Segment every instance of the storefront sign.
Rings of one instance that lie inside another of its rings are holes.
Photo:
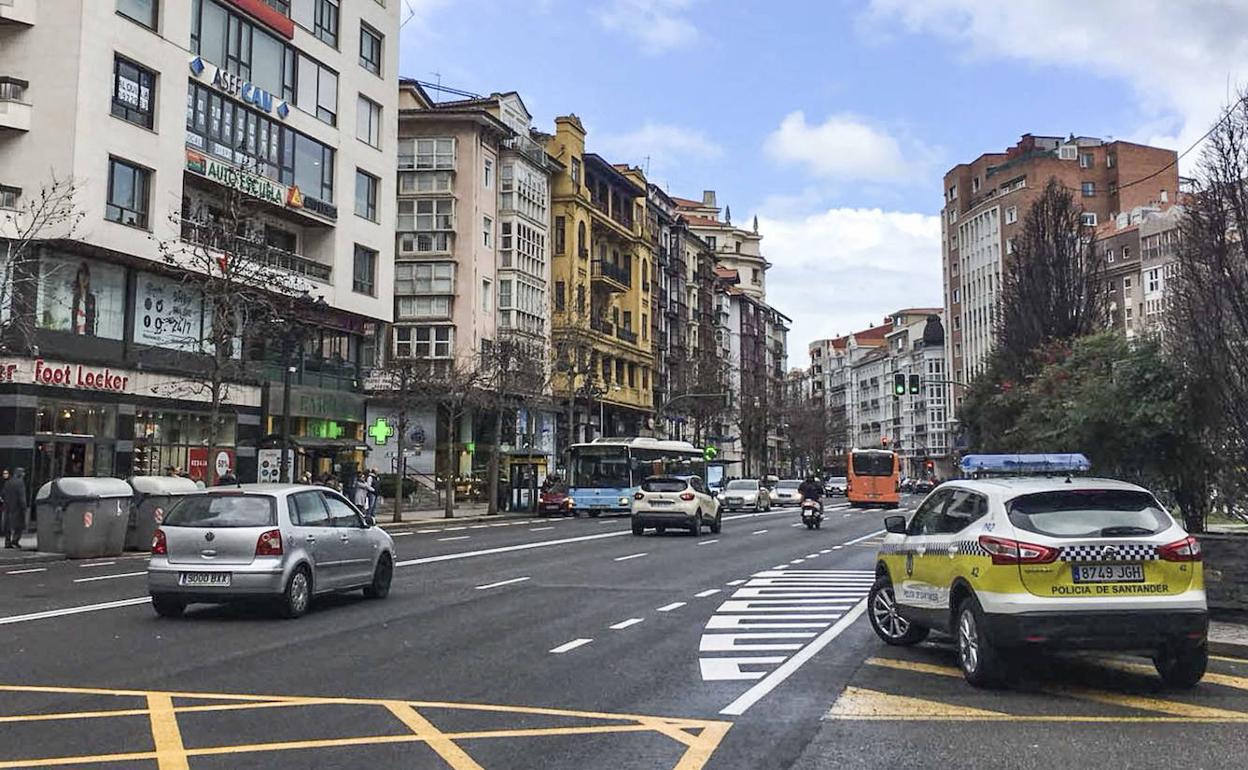
[[[129,381],[128,375],[119,374],[108,368],[95,368],[77,364],[49,364],[42,359],[35,359],[33,379],[36,384],[61,386],[89,390],[98,390],[116,392],[126,392]]]
[[[137,282],[134,315],[134,341],[139,344],[186,351],[197,350],[203,337],[201,327],[202,317],[202,293],[178,281],[150,274],[139,274]]]
[[[291,402],[290,415],[297,417],[307,417],[344,422],[359,423],[364,413],[364,398],[359,394],[298,386],[292,386],[291,391]],[[283,399],[280,389],[275,389],[271,405],[272,414],[279,415],[283,413]]]
[[[193,447],[188,450],[188,474],[191,479],[202,480],[208,485],[236,467],[234,450],[229,449],[218,449],[216,453],[212,478],[208,477],[209,456],[207,447]]]
[[[289,107],[287,103],[275,97],[270,93],[237,75],[221,69],[197,56],[190,61],[190,69],[197,78],[210,82],[213,87],[225,94],[257,108],[266,113],[276,113],[280,119],[285,119],[289,113]]]
[[[259,449],[257,453],[257,461],[258,467],[257,474],[259,483],[276,483],[280,481],[280,469],[281,453],[280,449]],[[295,453],[293,449],[287,451],[288,474],[293,482],[295,464]]]
[[[383,406],[370,406],[367,411],[368,441],[371,450],[368,462],[386,473],[396,472],[398,465],[398,427],[400,423],[397,411]],[[432,447],[425,451],[427,445],[436,434],[436,413],[432,410],[412,410],[406,414],[406,427],[403,444],[406,472],[411,473],[421,473],[430,474],[434,472],[435,454]]]
[[[258,199],[280,207],[287,203],[288,188],[261,176],[247,172],[213,158],[188,149],[186,153],[186,166],[187,170]]]

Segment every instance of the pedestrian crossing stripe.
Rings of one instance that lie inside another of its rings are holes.
[[[875,577],[870,570],[771,569],[755,573],[724,600],[708,621],[699,642],[700,671],[703,681],[758,681],[790,659],[840,619],[866,596]]]

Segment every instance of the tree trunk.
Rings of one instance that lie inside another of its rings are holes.
[[[487,515],[494,515],[499,513],[498,500],[498,495],[500,456],[500,445],[502,433],[503,410],[501,406],[495,412],[492,431],[492,445],[487,474]]]
[[[568,415],[567,438],[565,449],[565,467],[566,471],[570,476],[571,448],[575,441],[575,389],[574,391],[575,378],[572,378],[572,387],[570,387],[568,399]]]
[[[396,446],[397,450],[396,465],[395,469],[397,477],[396,481],[393,522],[398,523],[402,521],[402,508],[405,495],[405,474],[406,468],[404,452],[404,436],[407,424],[406,410],[401,408],[398,413],[397,440]]]
[[[207,454],[205,474],[205,487],[215,486],[215,456],[217,449],[219,424],[220,420],[221,396],[223,385],[218,369],[214,374],[210,386],[210,423],[208,429]],[[189,455],[187,471],[189,475]]]
[[[446,460],[446,473],[444,483],[444,518],[453,518],[454,514],[455,490],[455,479],[458,471],[455,465],[456,453],[455,449],[457,432],[456,427],[456,416],[454,411],[448,407],[447,414],[447,437]]]

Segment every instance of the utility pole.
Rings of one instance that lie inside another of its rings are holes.
[[[400,369],[399,407],[397,421],[396,447],[397,451],[396,466],[397,477],[393,521],[398,524],[402,519],[402,508],[405,490],[405,473],[406,469],[404,447],[404,442],[407,425],[406,403],[407,379],[408,371],[406,365]]]

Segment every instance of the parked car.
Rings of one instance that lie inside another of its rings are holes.
[[[727,482],[722,493],[719,498],[721,508],[726,511],[751,509],[757,511],[769,510],[771,506],[770,495],[766,488],[762,487],[758,480],[748,479],[738,479]]]
[[[843,476],[828,477],[825,482],[825,494],[832,496],[845,496],[847,489],[847,478]]]
[[[316,595],[361,589],[369,598],[384,598],[390,591],[395,559],[393,538],[338,493],[327,488],[287,484],[260,484],[207,490],[186,496],[171,507],[154,536],[148,571],[148,587],[156,613],[165,617],[179,617],[189,603],[216,603],[247,599],[275,599],[283,615],[291,619],[305,614]]]
[[[789,506],[798,506],[801,502],[801,494],[799,489],[803,481],[800,479],[785,479],[778,482],[771,494],[771,500],[772,504],[782,507]]]
[[[918,479],[913,482],[911,491],[916,494],[926,494],[932,491],[936,486],[935,482],[930,479]]]
[[[538,513],[549,513],[575,515],[575,508],[573,499],[568,496],[566,488],[561,486],[554,486],[546,490],[541,491],[539,495]]]
[[[703,480],[697,476],[653,476],[644,480],[633,497],[630,512],[632,535],[641,536],[647,527],[653,527],[660,535],[669,527],[688,528],[694,536],[699,535],[704,524],[716,535],[721,531],[722,519],[716,498],[706,487]]]
[[[914,492],[914,480],[910,478],[902,478],[899,482],[898,491],[904,494],[910,494]]]

